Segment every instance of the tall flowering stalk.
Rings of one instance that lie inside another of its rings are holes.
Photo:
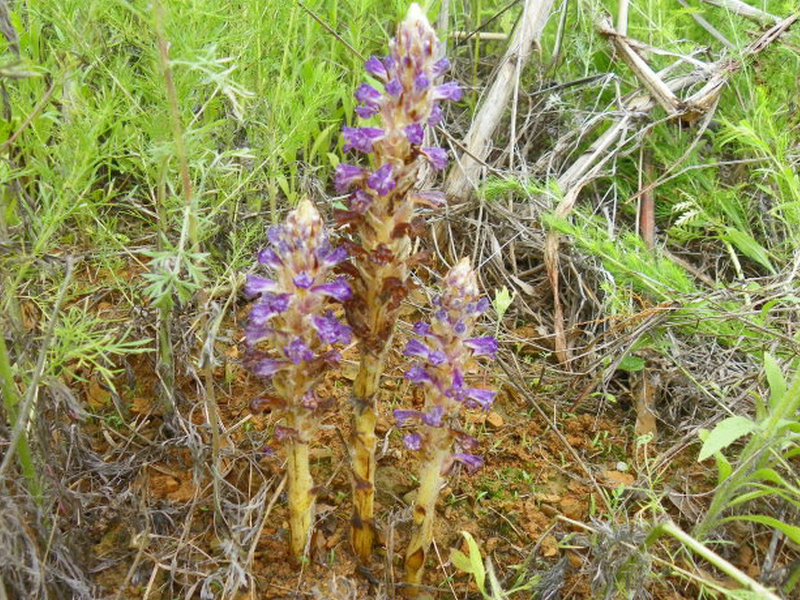
[[[467,259],[461,259],[444,278],[442,295],[433,299],[434,313],[430,324],[419,322],[413,328],[416,337],[409,340],[403,354],[414,359],[414,364],[405,374],[406,379],[424,390],[425,402],[422,410],[395,410],[394,415],[397,425],[418,424],[418,431],[404,435],[403,442],[407,449],[421,453],[421,469],[419,475],[419,487],[413,510],[414,530],[405,556],[405,582],[415,586],[420,584],[428,551],[431,545],[436,502],[445,476],[455,462],[461,462],[471,471],[481,466],[481,458],[470,452],[476,449],[477,441],[462,431],[459,425],[460,414],[464,408],[477,408],[487,411],[491,406],[495,395],[494,391],[469,386],[465,380],[467,374],[475,370],[477,357],[494,356],[498,345],[494,337],[471,337],[475,320],[488,306],[488,300],[480,298],[475,273]],[[414,597],[415,589],[409,587],[409,596]]]
[[[351,330],[336,319],[329,307],[331,301],[345,302],[352,296],[344,277],[331,281],[332,270],[347,257],[344,249],[331,247],[319,214],[311,202],[305,198],[288,216],[284,224],[271,228],[268,233],[269,246],[259,254],[258,262],[272,270],[272,278],[248,276],[244,293],[258,298],[251,308],[245,334],[248,350],[248,365],[254,374],[271,382],[270,394],[253,401],[252,407],[255,412],[267,409],[277,411],[285,423],[275,427],[275,436],[286,445],[288,461],[288,485],[292,554],[297,560],[303,556],[314,510],[313,483],[309,467],[309,446],[316,430],[320,411],[326,404],[315,395],[314,388],[327,367],[338,362],[340,354],[332,347],[350,342]]]
[[[416,207],[436,208],[444,202],[441,194],[416,191],[415,186],[421,167],[427,162],[435,169],[444,169],[448,160],[443,149],[424,146],[426,128],[442,119],[439,101],[460,99],[460,90],[455,82],[437,84],[436,80],[450,68],[447,59],[437,59],[438,39],[418,4],[412,4],[390,43],[390,53],[384,60],[372,56],[365,64],[366,72],[383,91],[365,83],[356,90],[357,114],[361,119],[377,119],[380,126],[348,127],[343,128],[344,150],[368,155],[369,167],[341,164],[335,172],[335,186],[340,193],[349,192],[348,209],[339,213],[336,218],[351,234],[349,249],[354,261],[341,267],[351,278],[352,298],[345,303],[346,316],[360,344],[361,363],[353,385],[354,417],[352,448],[354,503],[352,542],[359,559],[366,564],[371,557],[373,540],[376,398],[387,352],[390,347],[400,304],[407,292],[410,269],[418,258],[411,256],[411,237],[422,233],[424,218],[415,215]]]

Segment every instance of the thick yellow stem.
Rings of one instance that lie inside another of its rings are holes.
[[[405,560],[405,583],[411,586],[417,586],[421,584],[426,560],[433,538],[433,525],[435,517],[435,508],[442,482],[441,472],[449,454],[449,449],[435,449],[430,456],[431,460],[422,466],[420,477],[420,483],[413,511],[414,526],[412,536],[407,549]],[[404,590],[404,595],[409,598],[416,598],[418,593],[416,587],[409,587]]]
[[[309,465],[309,444],[302,441],[293,441],[288,446],[288,484],[291,542],[290,546],[292,555],[295,560],[300,561],[303,557],[311,526],[314,498],[312,491],[313,485]]]
[[[385,357],[366,352],[362,356],[360,367],[354,382],[354,414],[352,448],[353,476],[353,510],[351,540],[356,555],[363,564],[367,564],[371,559],[374,535],[374,494],[375,452],[376,444],[375,427],[377,416],[376,398]]]

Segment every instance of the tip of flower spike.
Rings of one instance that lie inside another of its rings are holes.
[[[321,218],[313,203],[307,198],[302,198],[298,204],[295,211],[297,221],[302,224],[311,224],[321,220]]]
[[[419,5],[416,3],[412,3],[409,7],[404,22],[405,24],[412,25],[421,24],[426,27],[430,27],[429,21]]]

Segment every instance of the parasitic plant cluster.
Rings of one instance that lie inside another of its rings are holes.
[[[481,465],[480,457],[471,453],[477,446],[477,441],[462,430],[459,419],[464,408],[473,408],[489,411],[495,395],[495,391],[469,386],[468,377],[477,367],[476,357],[493,357],[498,347],[494,337],[472,337],[476,318],[488,308],[488,300],[480,297],[476,275],[467,258],[463,259],[446,274],[442,284],[443,293],[432,300],[433,312],[430,323],[418,322],[413,327],[414,336],[407,342],[403,354],[415,363],[405,372],[405,379],[423,389],[425,401],[422,410],[394,410],[394,418],[399,427],[415,424],[417,431],[403,435],[403,443],[407,449],[420,453],[419,488],[413,510],[414,529],[405,558],[406,583],[416,585],[420,583],[427,554],[431,544],[436,502],[445,475],[456,462],[461,462],[472,472]]]
[[[424,258],[412,252],[412,240],[425,230],[424,210],[442,206],[443,195],[418,189],[419,174],[426,164],[442,170],[447,162],[444,150],[425,145],[426,128],[442,119],[440,101],[460,98],[458,84],[437,81],[449,68],[448,60],[437,57],[439,41],[420,8],[412,3],[405,20],[399,24],[387,58],[370,58],[364,66],[372,82],[361,85],[356,92],[358,118],[368,121],[364,127],[344,127],[344,150],[364,154],[363,166],[342,163],[335,171],[336,190],[347,194],[348,208],[336,214],[342,235],[338,247],[332,247],[320,217],[310,200],[303,200],[282,225],[268,231],[269,247],[260,253],[258,262],[272,270],[271,278],[249,276],[245,292],[258,297],[251,310],[245,334],[251,372],[271,382],[270,393],[254,401],[253,410],[273,409],[284,420],[274,433],[287,447],[292,555],[299,560],[305,552],[314,508],[314,489],[309,467],[309,450],[324,402],[313,391],[325,370],[340,360],[335,346],[349,344],[352,332],[358,343],[360,365],[353,386],[354,419],[350,441],[353,478],[352,546],[360,562],[368,564],[372,557],[377,395],[401,305],[409,290],[413,267]],[[432,537],[435,506],[441,483],[456,461],[472,471],[482,463],[473,452],[478,442],[464,432],[458,420],[464,408],[489,409],[495,392],[469,384],[478,366],[476,358],[493,356],[498,345],[492,337],[473,337],[474,322],[489,304],[479,296],[476,274],[464,258],[444,277],[441,294],[434,299],[430,323],[417,323],[403,353],[413,363],[404,376],[424,390],[425,404],[423,410],[398,410],[393,414],[399,427],[416,426],[402,438],[406,448],[420,453],[420,487],[414,509],[414,530],[406,556],[406,578],[412,596],[420,578]],[[349,327],[339,322],[330,307],[341,302]]]
[[[320,216],[310,200],[304,199],[288,216],[284,224],[270,229],[268,233],[269,246],[259,254],[258,262],[271,270],[272,278],[249,275],[245,285],[245,294],[258,297],[251,308],[245,333],[250,371],[271,383],[270,393],[251,402],[254,411],[272,410],[284,417],[285,424],[276,428],[275,437],[286,444],[288,460],[288,484],[292,554],[297,560],[303,555],[311,525],[314,502],[313,484],[309,466],[309,445],[313,440],[320,414],[326,403],[315,394],[315,387],[327,368],[340,361],[335,345],[349,344],[351,337],[351,329],[338,321],[329,306],[331,301],[344,302],[350,298],[351,292],[343,277],[331,280],[333,269],[346,258],[344,249],[332,247]]]
[[[409,272],[422,256],[412,254],[412,238],[425,230],[425,218],[417,212],[419,208],[435,208],[444,204],[441,193],[419,191],[415,187],[422,167],[427,163],[434,169],[444,169],[448,161],[444,149],[425,146],[426,128],[442,119],[441,100],[459,100],[461,92],[456,82],[438,83],[439,78],[450,68],[447,59],[438,57],[438,38],[418,5],[412,4],[404,21],[399,24],[388,55],[383,60],[373,56],[365,63],[365,70],[382,92],[366,82],[355,93],[358,117],[365,120],[376,119],[379,126],[347,127],[343,128],[344,150],[366,155],[368,166],[341,164],[335,171],[336,190],[348,194],[348,209],[339,213],[336,218],[351,237],[346,246],[353,261],[341,267],[350,277],[352,296],[345,304],[347,319],[359,343],[361,358],[353,389],[354,417],[351,449],[353,469],[354,508],[352,527],[352,544],[362,562],[367,562],[372,554],[377,400],[380,379],[392,340],[399,309],[410,285]]]

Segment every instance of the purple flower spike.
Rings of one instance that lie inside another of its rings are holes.
[[[248,274],[244,288],[244,292],[246,296],[251,297],[277,290],[277,284],[272,280]]]
[[[417,124],[413,124],[406,127],[405,130],[405,134],[408,141],[411,145],[415,145],[417,146],[422,144],[424,139],[424,131],[421,125]]]
[[[433,95],[434,99],[438,100],[440,99],[452,101],[456,101],[460,100],[462,93],[460,86],[457,82],[451,81],[436,87]]]
[[[422,153],[436,170],[442,170],[446,168],[448,162],[446,152],[440,148],[431,147],[429,148],[423,148]]]
[[[345,164],[338,164],[335,170],[334,179],[334,185],[337,193],[344,193],[352,186],[358,183],[363,177],[365,173],[364,169],[356,166]]]
[[[313,318],[313,324],[322,343],[330,344],[339,343],[345,345],[350,343],[351,337],[351,332],[350,328],[339,323],[337,319],[333,316],[333,313],[329,311],[326,315]]]
[[[393,416],[397,425],[400,426],[406,425],[409,422],[414,420],[419,419],[420,415],[419,411],[413,410],[398,410],[393,411]]]
[[[284,348],[284,354],[294,365],[311,360],[314,357],[314,353],[310,350],[301,339],[298,338],[294,340]]]
[[[429,87],[430,82],[427,76],[423,72],[414,78],[414,83],[415,91],[419,92],[423,91]]]
[[[377,128],[358,128],[344,127],[342,133],[345,143],[343,150],[346,152],[351,149],[355,149],[366,154],[371,153],[373,144],[381,139],[385,136],[384,130]]]
[[[331,283],[320,285],[311,288],[311,291],[323,294],[330,297],[339,302],[344,302],[350,299],[352,294],[345,277],[341,277]]]
[[[403,443],[405,447],[409,450],[414,452],[419,451],[421,447],[422,439],[420,435],[415,433],[403,435]]]
[[[423,383],[432,383],[433,381],[429,374],[425,370],[424,368],[418,365],[415,365],[408,370],[404,375],[405,378],[412,383],[418,384]]]
[[[391,164],[384,164],[373,173],[367,180],[367,186],[375,191],[381,196],[386,196],[391,190],[395,188],[395,182],[392,178],[392,173],[393,169]]]
[[[495,337],[489,336],[488,337],[474,338],[464,340],[464,344],[473,350],[473,356],[493,356],[496,354],[498,346]]]
[[[386,68],[382,62],[378,57],[373,56],[368,59],[364,65],[364,68],[366,72],[384,81],[388,80],[388,74]]]
[[[478,456],[469,454],[461,453],[454,453],[452,456],[453,459],[465,465],[469,473],[473,473],[481,467],[482,463],[482,459]]]

